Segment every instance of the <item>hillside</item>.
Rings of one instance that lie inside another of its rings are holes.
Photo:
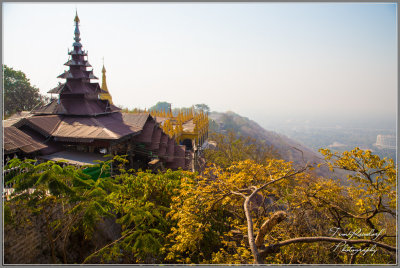
[[[210,125],[210,132],[219,132],[223,133],[229,130],[233,130],[242,136],[249,136],[256,139],[265,141],[268,145],[273,147],[278,152],[282,159],[287,161],[291,161],[296,165],[302,165],[306,162],[314,164],[322,163],[322,156],[303,145],[281,134],[271,131],[266,130],[255,122],[247,118],[230,111],[224,113],[216,112],[212,112],[208,115],[211,120]],[[316,174],[320,176],[328,177],[328,176],[332,177],[332,173],[326,168],[322,167],[322,168],[315,169]],[[344,175],[339,173],[334,173],[337,175]]]

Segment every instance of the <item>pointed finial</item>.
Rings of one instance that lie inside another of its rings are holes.
[[[75,22],[78,23],[80,22],[77,12],[77,8],[76,10],[76,15],[74,19]]]
[[[76,15],[74,19],[75,24],[75,28],[74,35],[75,35],[74,39],[76,43],[74,43],[74,45],[75,47],[75,44],[79,43],[79,41],[81,40],[80,38],[79,23],[80,21],[77,13],[77,9],[76,11]],[[82,46],[80,44],[78,45]]]
[[[102,59],[103,63],[103,65],[102,72],[105,73],[106,71],[104,64],[104,56]]]

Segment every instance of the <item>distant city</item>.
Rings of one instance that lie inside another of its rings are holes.
[[[273,130],[299,142],[316,151],[321,148],[327,148],[333,151],[341,152],[351,150],[357,147],[366,150],[370,150],[381,157],[388,157],[396,160],[396,124],[394,119],[387,118],[381,119],[377,118],[369,121],[355,120],[344,120],[340,123],[340,119],[332,120],[315,120],[308,119],[304,120],[282,120],[279,122],[275,122],[264,120],[263,126],[270,130]]]

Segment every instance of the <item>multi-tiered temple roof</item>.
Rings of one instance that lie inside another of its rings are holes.
[[[88,53],[82,49],[79,27],[79,23],[80,21],[77,13],[74,20],[75,24],[73,50],[68,52],[69,58],[65,65],[70,68],[57,77],[67,80],[65,82],[60,84],[48,92],[49,93],[58,95],[58,98],[53,100],[49,104],[34,111],[35,114],[77,115],[92,116],[102,115],[115,112],[121,110],[117,107],[108,99],[101,96],[109,92],[100,88],[100,85],[90,81],[98,79],[93,73],[93,70],[88,70],[91,66],[87,59]]]
[[[58,77],[67,80],[48,92],[59,96],[47,105],[39,108],[32,113],[10,120],[4,120],[4,153],[9,156],[15,154],[21,156],[36,157],[47,160],[64,160],[76,164],[91,164],[93,159],[102,159],[103,154],[126,155],[132,168],[158,168],[158,167],[191,169],[193,162],[193,153],[191,149],[191,140],[201,143],[206,133],[206,124],[199,124],[208,120],[202,117],[191,117],[187,114],[180,114],[177,118],[181,131],[176,129],[168,128],[169,124],[164,124],[162,120],[155,120],[158,115],[146,113],[121,113],[120,109],[113,105],[107,87],[105,77],[105,69],[103,65],[103,82],[102,87],[97,83],[90,82],[98,77],[94,77],[93,70],[88,70],[91,66],[87,59],[87,52],[83,50],[80,42],[79,19],[76,14],[73,50],[68,53],[70,58],[65,64],[70,68]]]
[[[109,165],[100,165],[87,169],[86,165],[95,164],[99,161],[105,161],[116,155],[124,156],[128,161],[123,168],[138,170],[150,169],[154,171],[168,169],[176,169],[195,170],[195,165],[204,165],[192,149],[201,144],[208,132],[208,120],[205,114],[180,113],[174,118],[172,114],[167,118],[165,114],[147,113],[122,113],[112,102],[111,96],[108,91],[105,76],[105,69],[103,65],[103,81],[102,86],[90,81],[97,79],[87,59],[87,52],[83,51],[80,41],[79,19],[76,14],[73,50],[69,52],[69,59],[65,64],[69,69],[58,77],[66,80],[48,92],[57,96],[51,103],[37,109],[33,113],[23,114],[16,118],[3,122],[4,128],[3,146],[5,162],[14,157],[36,159],[40,162],[49,160],[56,162],[60,161],[83,167],[81,171],[94,180],[98,180],[106,174],[104,168]],[[13,183],[18,177],[3,182],[4,186],[3,198],[13,198]],[[3,174],[9,174],[10,178],[27,171],[24,164],[7,170]],[[116,172],[120,173],[122,169],[119,164],[111,163],[110,168],[111,173]],[[35,191],[35,184],[28,189],[30,193]],[[161,120],[155,120],[158,115]]]

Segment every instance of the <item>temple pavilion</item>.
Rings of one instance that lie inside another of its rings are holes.
[[[123,113],[120,109],[113,104],[111,95],[107,87],[104,63],[102,71],[102,85],[93,81],[99,79],[94,75],[87,58],[88,53],[82,49],[79,27],[80,20],[77,13],[74,20],[75,26],[73,48],[68,54],[68,61],[64,64],[69,69],[57,77],[65,80],[47,93],[52,94],[52,100],[48,104],[22,116],[3,121],[4,131],[4,150],[5,158],[15,156],[57,161],[63,160],[76,165],[83,165],[92,164],[96,160],[105,160],[104,156],[109,154],[116,155],[126,155],[131,168],[164,168],[194,170],[193,160],[197,151],[208,135],[208,120],[206,115],[192,111],[179,113],[176,117],[171,114],[152,112]]]

